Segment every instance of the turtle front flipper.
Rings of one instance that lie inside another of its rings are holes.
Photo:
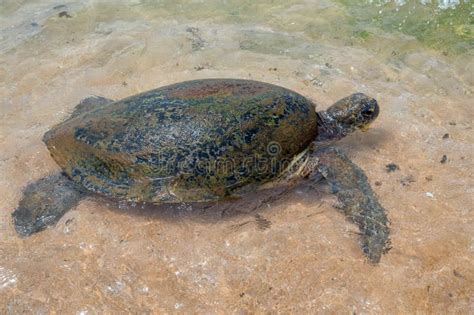
[[[13,223],[17,233],[23,236],[28,236],[45,228],[56,223],[67,211],[77,205],[80,199],[84,198],[85,192],[65,176],[61,172],[53,175],[42,178],[35,182],[28,184],[23,192],[23,196],[19,203],[19,205],[12,214]]]
[[[69,118],[70,119],[77,116],[81,115],[81,114],[95,109],[114,102],[114,100],[113,100],[98,96],[91,96],[82,100],[74,109],[74,110]]]
[[[369,184],[366,176],[362,170],[356,165],[350,161],[348,157],[339,149],[335,148],[325,148],[314,151],[309,161],[313,169],[319,172],[328,181],[332,191],[337,197],[346,216],[358,225],[361,235],[361,245],[364,252],[368,258],[372,263],[377,263],[380,261],[382,254],[386,253],[390,248],[388,220],[385,209],[381,206]]]

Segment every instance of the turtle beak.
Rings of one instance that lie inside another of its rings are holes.
[[[365,132],[369,130],[370,128],[370,124],[366,124],[362,126],[361,125],[360,130],[363,132]]]

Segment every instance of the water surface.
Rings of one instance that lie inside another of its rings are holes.
[[[109,1],[3,1],[0,5],[0,212],[0,312],[14,314],[23,312],[92,314],[125,312],[140,313],[261,313],[265,312],[378,313],[467,313],[472,309],[474,284],[473,163],[473,2],[460,0],[386,1],[136,1],[129,2]],[[92,199],[83,201],[54,227],[25,239],[17,237],[9,219],[27,183],[58,170],[40,138],[53,125],[65,119],[80,100],[93,94],[118,99],[171,83],[192,79],[218,77],[248,78],[277,84],[294,90],[314,100],[320,109],[357,90],[377,98],[383,110],[370,131],[352,135],[338,143],[365,172],[391,219],[393,248],[376,267],[366,263],[357,242],[356,227],[334,208],[335,202],[323,185],[315,187],[303,183],[293,190],[251,194],[239,201],[217,204],[208,209],[185,204],[149,210]],[[398,164],[396,172],[387,172],[386,164]]]

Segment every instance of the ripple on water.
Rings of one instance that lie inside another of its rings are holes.
[[[10,270],[0,266],[0,290],[7,288],[7,287],[15,285],[17,281],[17,276]]]

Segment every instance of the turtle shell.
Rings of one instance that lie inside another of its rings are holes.
[[[108,196],[153,203],[189,201],[204,201],[222,198],[247,185],[264,183],[279,175],[295,155],[301,152],[316,138],[317,132],[315,107],[309,100],[299,94],[278,86],[255,81],[228,79],[207,79],[183,82],[152,90],[105,105],[91,106],[90,110],[74,116],[48,131],[43,139],[55,161],[72,180],[90,190]]]

